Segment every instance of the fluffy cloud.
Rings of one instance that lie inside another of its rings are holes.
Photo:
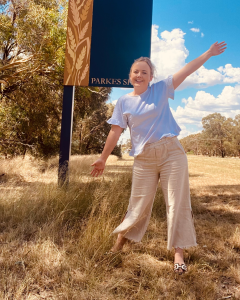
[[[174,29],[170,32],[168,31],[164,31],[159,35],[162,37],[158,37],[158,25],[153,25],[152,29],[152,33],[151,58],[157,69],[157,80],[160,80],[166,77],[170,74],[173,74],[185,65],[185,61],[189,54],[189,53],[184,44],[185,41],[184,38],[185,33],[180,29]]]
[[[117,98],[117,100],[113,100],[111,103],[112,105],[116,105],[116,104],[118,100]]]
[[[185,34],[180,28],[174,29],[170,32],[166,31],[161,32],[159,38],[158,31],[159,27],[157,25],[153,25],[152,30],[152,45],[151,58],[157,69],[157,78],[154,80],[157,81],[167,77],[168,75],[173,74],[180,70],[186,63],[185,62],[189,54],[189,52],[185,46],[185,42],[184,37]],[[178,88],[178,90],[182,90],[189,87],[200,88],[206,88],[217,84],[236,83],[240,83],[240,68],[235,68],[230,64],[226,64],[224,67],[220,66],[217,70],[211,69],[207,69],[203,66],[196,71],[187,78]]]
[[[201,37],[204,37],[204,35],[205,34],[201,33]]]
[[[196,134],[201,132],[201,130],[195,131],[194,132],[189,130],[188,131],[186,127],[183,123],[181,126],[181,131],[178,137],[180,139],[185,137],[191,134]]]
[[[188,24],[193,24],[193,21],[188,21]]]
[[[119,144],[124,144],[127,140],[131,139],[130,134],[129,128],[127,128],[122,134],[118,143]]]
[[[204,91],[197,91],[196,95],[194,100],[191,96],[187,99],[182,99],[182,103],[184,103],[185,107],[178,106],[176,110],[171,109],[173,115],[176,120],[182,129],[181,136],[185,136],[193,132],[186,131],[186,125],[196,125],[201,131],[202,127],[201,122],[202,118],[212,113],[216,112],[220,113],[226,117],[230,117],[234,118],[238,114],[240,114],[240,85],[236,85],[235,87],[229,86],[224,87],[221,94],[216,97]]]
[[[200,29],[198,28],[191,28],[190,30],[194,32],[200,32]]]
[[[224,77],[223,82],[226,83],[235,83],[235,82],[239,83],[240,81],[240,68],[235,68],[230,64],[226,64],[225,67],[219,67],[218,70],[223,76]]]

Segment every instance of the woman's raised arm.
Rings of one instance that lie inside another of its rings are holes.
[[[210,57],[218,55],[224,52],[227,44],[224,42],[220,42],[222,43],[215,42],[207,51],[197,58],[185,65],[183,68],[173,75],[173,85],[175,90],[186,78],[188,76],[194,72],[202,66]]]
[[[106,161],[108,157],[111,153],[116,145],[121,134],[123,130],[124,129],[117,125],[112,125],[111,129],[108,135],[103,151],[99,159],[92,164],[91,166],[94,166],[94,168],[91,173],[92,176],[97,177],[98,175],[102,175],[102,174],[104,170]]]

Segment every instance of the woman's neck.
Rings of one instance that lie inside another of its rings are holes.
[[[136,96],[143,94],[146,90],[147,92],[148,86],[147,88],[145,87],[134,87],[133,93],[132,91],[129,95]]]

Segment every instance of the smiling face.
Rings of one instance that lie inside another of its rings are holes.
[[[146,62],[142,61],[138,62],[135,62],[132,66],[130,73],[130,81],[132,84],[134,88],[148,89],[147,88],[150,82],[153,78],[153,75],[151,74],[151,70],[149,66]]]

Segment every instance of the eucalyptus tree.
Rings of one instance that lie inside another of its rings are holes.
[[[66,32],[66,5],[65,1],[47,0],[9,0],[11,1],[0,1],[0,81],[1,85],[0,120],[0,129],[1,151],[6,154],[25,154],[28,148],[32,153],[43,155],[50,153],[56,152],[58,147],[60,121],[62,90],[62,84],[64,60]]]
[[[208,138],[214,146],[216,150],[220,152],[222,157],[225,157],[226,153],[226,149],[225,142],[231,142],[232,136],[231,127],[232,119],[228,119],[224,116],[223,116],[219,113],[212,113],[214,114],[210,114],[202,119],[203,130],[203,134],[206,140]]]
[[[235,152],[239,157],[240,159],[240,114],[239,114],[237,115],[236,115],[234,120],[233,121],[234,124],[233,129],[233,147]]]
[[[63,80],[66,40],[67,8],[68,0],[0,0],[0,133],[0,153],[7,155],[25,155],[26,151],[38,156],[48,156],[58,153],[59,148],[63,86]],[[79,148],[73,147],[76,153],[97,153],[101,151],[105,141],[102,133],[108,131],[109,127],[106,122],[108,111],[105,103],[111,90],[106,88],[85,88],[77,87],[75,103],[73,145],[77,144]]]
[[[240,115],[236,115],[235,118],[227,118],[219,113],[214,113],[202,118],[203,129],[202,132],[197,134],[192,134],[180,140],[186,152],[190,152],[191,151],[195,154],[199,153],[204,155],[215,156],[219,155],[223,157],[228,156],[240,156]]]

